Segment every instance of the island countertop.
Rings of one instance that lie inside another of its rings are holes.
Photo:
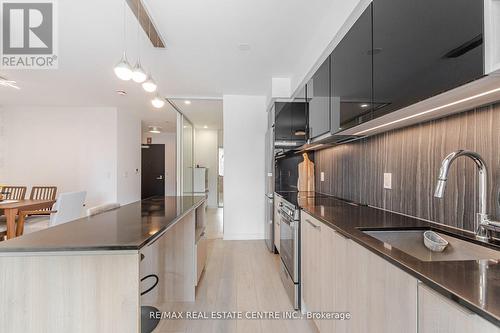
[[[121,250],[139,250],[146,244],[199,206],[205,201],[205,197],[195,196],[169,196],[165,197],[154,197],[122,206],[117,209],[56,226],[6,241],[0,243],[0,252],[43,252],[66,251],[98,251]]]

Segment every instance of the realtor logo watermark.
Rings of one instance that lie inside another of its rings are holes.
[[[57,44],[57,21],[56,0],[33,0],[29,1],[11,0],[1,0],[2,34],[1,67],[5,69],[57,69],[58,65]]]

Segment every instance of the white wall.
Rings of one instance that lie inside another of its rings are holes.
[[[217,197],[218,162],[218,130],[195,129],[195,143],[194,147],[195,155],[195,165],[208,168],[208,185],[209,189],[208,202],[208,206],[214,208],[218,206]]]
[[[264,235],[265,171],[264,167],[265,161],[265,134],[267,125],[266,96],[223,95],[224,145],[225,154],[224,195],[224,239],[263,239]]]
[[[144,132],[142,135],[142,143],[145,144],[147,143],[147,138],[151,136],[153,144],[165,144],[165,175],[166,179],[165,184],[165,195],[170,196],[176,196],[176,185],[177,181],[176,176],[176,158],[177,160],[176,151],[176,139],[177,141],[176,133],[160,133],[156,134],[154,133]]]
[[[3,166],[0,180],[0,184],[25,185],[29,187],[35,185],[57,185],[60,192],[87,190],[87,206],[89,207],[106,202],[113,202],[117,200],[117,112],[116,108],[95,107],[91,108],[63,107],[5,107],[3,113]]]
[[[141,150],[140,146],[141,138],[141,121],[139,117],[135,115],[118,109],[117,116],[117,200],[121,205],[137,201],[141,199]]]

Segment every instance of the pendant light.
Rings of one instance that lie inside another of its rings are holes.
[[[147,76],[141,65],[140,60],[140,28],[141,10],[140,12],[141,7],[140,4],[141,4],[140,0],[138,0],[137,3],[138,16],[137,19],[137,38],[138,54],[138,58],[135,66],[134,67],[132,74],[132,80],[137,83],[143,83],[147,78]]]
[[[145,91],[151,93],[156,91],[157,89],[157,85],[153,79],[152,78],[150,73],[147,79],[147,80],[142,83],[142,86]]]
[[[156,91],[157,89],[157,85],[155,81],[153,79],[150,71],[146,80],[142,84],[143,89],[147,92],[149,92],[151,93]],[[148,24],[148,39],[151,39],[150,34],[150,30],[151,24]]]
[[[132,74],[132,78],[134,82],[138,83],[142,83],[146,81],[147,77],[147,75],[142,68],[142,67],[138,58],[136,65],[134,67]]]
[[[156,108],[162,108],[165,104],[165,100],[159,97],[158,92],[155,97],[151,100],[151,104]]]
[[[126,18],[125,1],[123,1],[123,45],[124,51],[121,60],[115,65],[114,70],[115,75],[120,79],[126,81],[130,80],[132,77],[132,70],[130,64],[127,59],[126,56]]]

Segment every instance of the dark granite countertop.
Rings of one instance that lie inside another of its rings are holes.
[[[389,249],[385,247],[383,242],[362,232],[362,230],[407,229],[431,229],[481,244],[475,240],[472,233],[462,231],[442,225],[366,206],[359,206],[331,197],[323,195],[306,195],[298,197],[299,206],[305,211],[348,238],[354,241],[397,266],[415,277],[443,295],[455,301],[496,325],[500,327],[500,263],[496,260],[482,260],[481,264],[486,268],[486,279],[481,279],[480,266],[480,261],[443,261],[427,262],[421,261],[393,247]],[[495,249],[500,250],[497,242],[487,246]]]
[[[200,196],[170,196],[168,197],[156,197],[132,203],[113,210],[53,227],[6,241],[0,242],[0,252],[41,252],[64,251],[97,251],[120,250],[139,250],[152,239],[174,224],[190,212],[202,204],[205,199]]]

